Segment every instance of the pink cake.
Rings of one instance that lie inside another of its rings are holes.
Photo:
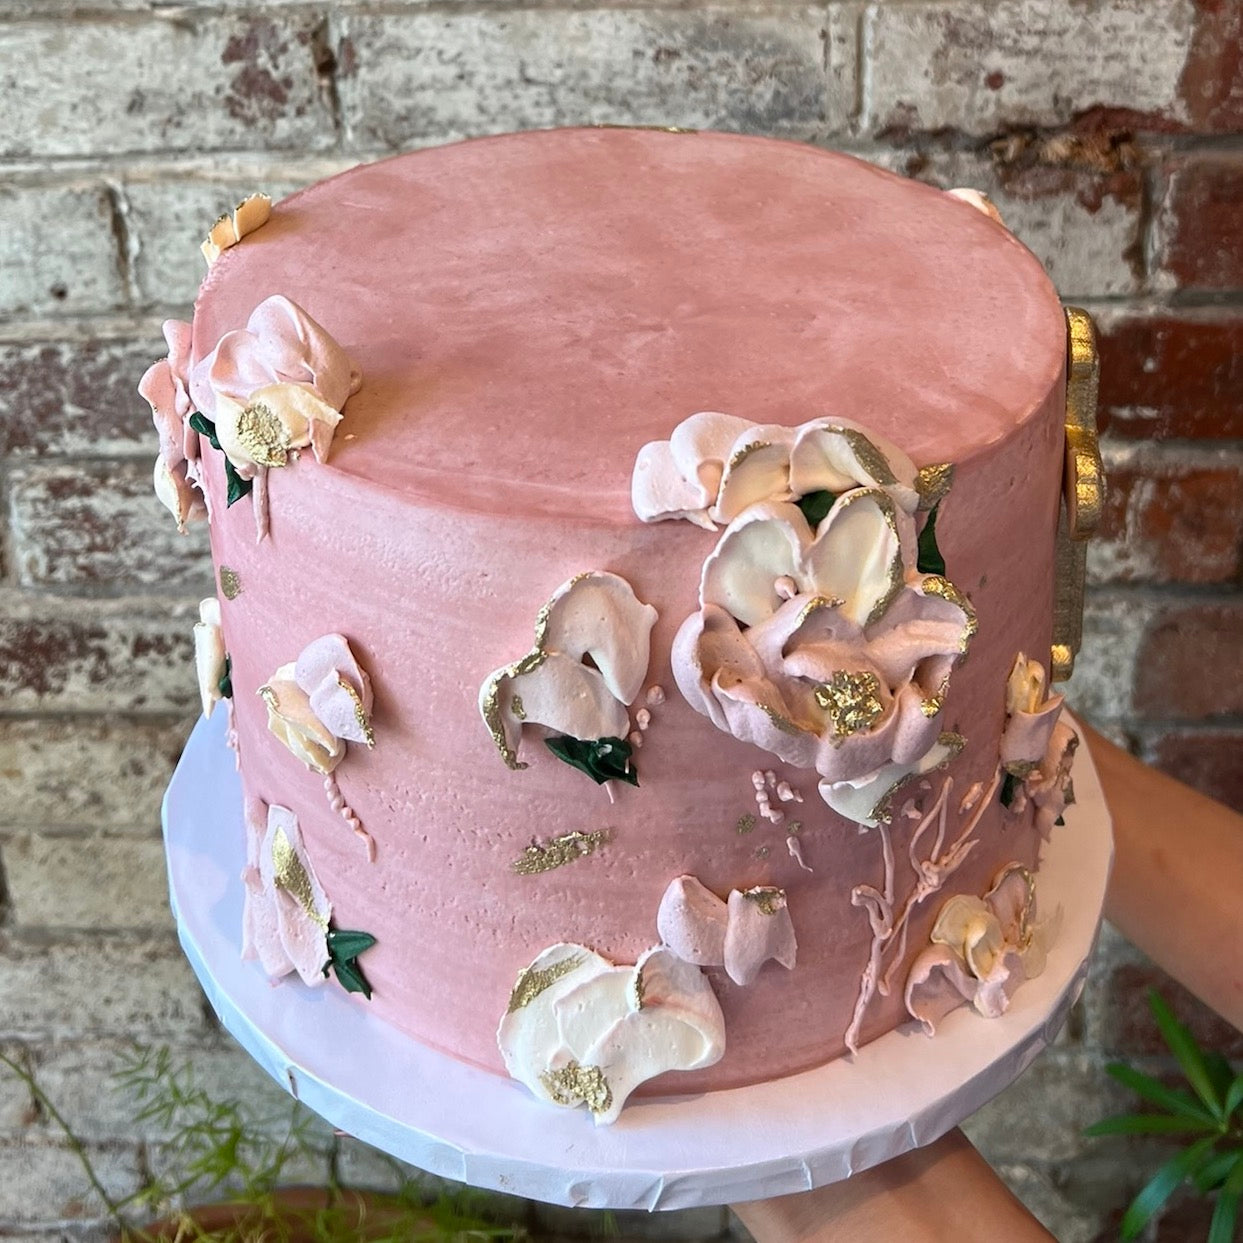
[[[975,195],[948,195],[821,149],[730,135],[599,128],[518,134],[422,151],[345,173],[276,205],[256,196],[214,225],[192,326],[169,324],[170,356],[143,379],[162,437],[156,489],[183,524],[208,512],[219,589],[195,631],[205,709],[226,699],[250,825],[236,852],[248,909],[238,948],[287,988],[345,985],[380,1020],[449,1055],[522,1080],[540,1098],[612,1121],[632,1089],[662,1095],[747,1084],[811,1068],[916,1019],[928,1030],[955,1004],[1000,1014],[1057,929],[1034,902],[1040,849],[1067,798],[1072,736],[1047,690],[1054,617],[1054,559],[1066,452],[1067,318],[1041,266]]]

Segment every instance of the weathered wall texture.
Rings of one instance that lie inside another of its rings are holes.
[[[1093,547],[1087,647],[1072,689],[1077,705],[1143,756],[1237,806],[1243,806],[1243,604],[1239,591],[1243,474],[1243,12],[1239,0],[895,0],[881,4],[671,0],[318,3],[299,0],[0,0],[0,1000],[0,1044],[35,1065],[52,1095],[66,1103],[113,1190],[133,1187],[159,1155],[159,1136],[139,1134],[100,1085],[122,1042],[134,1037],[192,1050],[213,1082],[236,1084],[240,1061],[215,1031],[170,930],[157,829],[158,799],[195,708],[189,637],[192,605],[210,584],[203,532],[180,539],[149,493],[153,429],[133,385],[158,348],[161,318],[185,313],[201,271],[196,245],[210,219],[252,187],[281,193],[366,158],[465,135],[569,122],[655,123],[773,133],[853,152],[919,178],[987,189],[1069,298],[1093,309],[1102,331],[1111,487],[1106,535]],[[1141,998],[1156,973],[1116,937],[1107,937],[1089,993],[1060,1045],[970,1128],[988,1155],[1066,1243],[1106,1238],[1150,1151],[1083,1142],[1077,1130],[1115,1104],[1100,1067],[1111,1056],[1154,1059]],[[97,1209],[55,1131],[12,1083],[0,1077],[0,1235],[32,1240],[96,1238]],[[725,1228],[722,1213],[647,1222],[645,1229],[705,1239]],[[1167,1215],[1160,1239],[1203,1238],[1203,1215],[1188,1207]],[[1243,1044],[1180,996],[1195,1026],[1236,1056]],[[569,1233],[582,1219],[553,1212],[544,1223]],[[367,1161],[344,1141],[342,1168]],[[1195,826],[1170,825],[1190,843]]]

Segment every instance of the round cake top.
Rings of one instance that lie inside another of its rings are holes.
[[[903,447],[917,463],[961,462],[1032,417],[1062,376],[1066,333],[1058,297],[1036,259],[1009,232],[963,201],[852,158],[793,143],[723,134],[601,128],[528,132],[453,144],[360,167],[289,197],[265,225],[214,263],[195,306],[195,363],[269,295],[284,294],[306,309],[360,364],[364,387],[350,399],[332,448],[332,467],[442,505],[633,523],[629,476],[638,450],[698,410],[719,410],[760,422],[795,425],[823,415],[855,420]]]

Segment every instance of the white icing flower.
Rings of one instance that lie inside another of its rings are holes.
[[[307,645],[296,661],[280,667],[259,691],[268,708],[268,729],[307,767],[323,775],[331,773],[345,756],[347,740],[374,746],[370,717],[373,697],[369,678],[355,658],[345,637],[330,633]]]
[[[685,518],[709,529],[737,518],[750,505],[764,501],[784,501],[819,490],[839,494],[859,487],[883,490],[904,512],[913,513],[919,504],[916,469],[905,453],[847,420],[817,419],[795,428],[756,425],[730,415],[705,411],[681,422],[667,441],[649,443],[639,451],[632,479],[632,504],[637,515],[645,522]]]
[[[279,383],[256,389],[244,404],[223,393],[216,397],[216,432],[221,448],[237,468],[249,469],[285,467],[292,453],[310,446],[319,462],[327,461],[334,430],[343,417],[339,411],[326,403],[308,386],[294,383]]]
[[[210,268],[223,251],[233,246],[245,236],[266,224],[271,215],[272,205],[270,197],[260,192],[247,197],[230,213],[222,215],[213,225],[200,248]]]
[[[661,946],[643,953],[635,967],[617,966],[582,945],[561,943],[544,950],[519,976],[496,1038],[509,1072],[541,1100],[571,1108],[586,1103],[598,1125],[614,1122],[636,1086],[667,1071],[697,1069],[715,1064],[725,1052],[724,1019],[718,1002],[703,972]]]
[[[795,967],[797,943],[784,891],[770,886],[731,891],[726,902],[707,889],[696,877],[686,875],[673,880],[662,897],[656,925],[663,944],[679,957],[697,966],[723,966],[732,980],[740,986],[750,984],[766,961],[775,960],[788,969]]]
[[[324,983],[324,968],[330,959],[327,936],[332,909],[308,857],[296,817],[289,809],[275,805],[268,807],[258,800],[247,800],[247,866],[242,876],[245,886],[242,958],[259,960],[266,974],[277,979],[295,970],[306,985],[316,988]]]
[[[832,805],[856,805],[860,788],[891,787],[902,777],[944,761],[938,717],[953,664],[965,651],[976,624],[970,604],[946,579],[914,569],[914,520],[882,489],[862,486],[842,493],[814,532],[797,505],[768,502],[753,504],[727,528],[703,569],[699,611],[682,624],[671,655],[675,678],[688,703],[724,731],[771,752],[790,764],[819,772],[821,796]],[[831,463],[816,439],[818,457],[801,465],[801,486],[834,482],[842,463]],[[873,816],[855,814],[860,823],[874,822]]]
[[[534,648],[519,660],[494,671],[484,680],[479,693],[479,710],[505,762],[516,770],[528,766],[517,758],[524,726],[537,725],[582,741],[625,737],[630,732],[627,707],[640,693],[650,660],[650,632],[658,614],[654,608],[638,600],[628,582],[613,573],[595,571],[577,576],[560,586],[537,616]]]
[[[1000,756],[1005,771],[1024,778],[1040,765],[1061,712],[1063,695],[1046,696],[1046,673],[1043,665],[1019,652],[1007,682],[1006,709],[1006,724],[1000,742]]]
[[[201,600],[199,608],[199,621],[195,623],[193,630],[196,671],[203,715],[209,719],[215,706],[224,697],[220,686],[227,673],[227,659],[221,625],[221,612],[219,601],[213,596]]]
[[[995,1018],[1005,1012],[1018,985],[1043,973],[1048,951],[1060,927],[1060,909],[1050,920],[1037,924],[1034,876],[1024,866],[1014,863],[1005,866],[984,898],[957,894],[942,907],[930,936],[931,945],[917,957],[906,980],[905,999],[908,1012],[920,1021],[928,1035],[934,1034],[936,1023],[953,1009],[968,1002],[984,1017]]]

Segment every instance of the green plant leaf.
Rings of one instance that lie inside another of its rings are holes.
[[[1158,1081],[1122,1063],[1111,1063],[1106,1066],[1107,1073],[1147,1101],[1179,1115],[1215,1126],[1217,1121],[1212,1114],[1187,1093],[1168,1088]]]
[[[227,507],[231,507],[236,502],[251,492],[253,485],[253,479],[243,479],[238,473],[230,460],[226,456],[224,460],[227,489]]]
[[[813,531],[817,529],[819,525],[827,515],[838,498],[836,494],[826,490],[818,490],[806,494],[798,499],[795,503],[807,520]]]
[[[1084,1129],[1083,1134],[1087,1137],[1097,1137],[1109,1135],[1173,1134],[1193,1134],[1206,1131],[1217,1131],[1216,1124],[1209,1120],[1198,1121],[1178,1115],[1155,1114],[1151,1115],[1122,1115],[1103,1120]]]
[[[1193,1180],[1197,1190],[1202,1195],[1206,1195],[1221,1184],[1228,1178],[1241,1154],[1236,1149],[1215,1154],[1196,1174]]]
[[[1168,1200],[1177,1188],[1207,1159],[1216,1141],[1214,1137],[1207,1137],[1196,1142],[1166,1162],[1133,1200],[1121,1221],[1121,1237],[1125,1240],[1134,1240],[1153,1216]]]
[[[362,953],[376,944],[376,938],[367,932],[358,931],[331,929],[326,936],[330,954],[334,959],[348,960],[356,958]]]
[[[936,522],[940,506],[939,501],[929,512],[918,538],[917,568],[920,573],[942,575],[946,574],[946,565],[937,543],[936,532]]]
[[[629,742],[620,738],[610,737],[584,741],[568,736],[555,736],[544,739],[548,748],[560,759],[590,776],[598,785],[610,780],[621,780],[637,787],[639,784],[635,767],[632,761],[632,748]]]
[[[1012,773],[1006,772],[1000,788],[1000,801],[1003,806],[1009,808],[1015,799],[1021,780]]]
[[[1205,1050],[1203,1054],[1206,1068],[1217,1099],[1224,1103],[1235,1076],[1234,1072],[1228,1060],[1219,1052],[1215,1050]]]
[[[1225,1095],[1225,1102],[1224,1107],[1227,1117],[1231,1116],[1243,1102],[1243,1074],[1239,1074],[1231,1083]]]
[[[1207,1243],[1233,1243],[1240,1199],[1243,1194],[1243,1152],[1233,1153],[1235,1160],[1233,1169],[1227,1178],[1219,1194],[1210,1227]]]
[[[1148,995],[1149,1005],[1161,1031],[1164,1040],[1174,1054],[1192,1088],[1215,1118],[1224,1119],[1224,1100],[1217,1092],[1210,1069],[1203,1053],[1188,1030],[1177,1020],[1165,1001],[1154,989]]]

